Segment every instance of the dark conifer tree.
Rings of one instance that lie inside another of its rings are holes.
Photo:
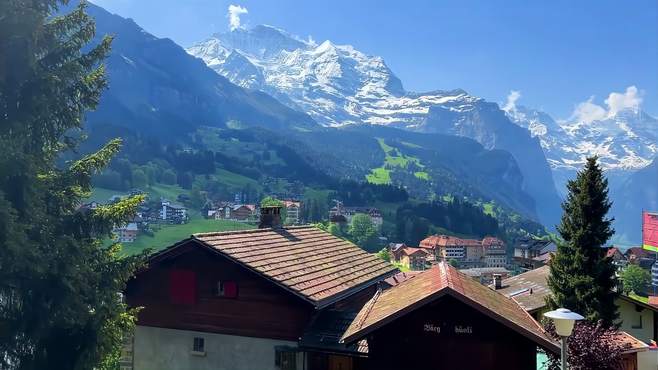
[[[80,140],[83,114],[97,105],[106,83],[102,62],[110,50],[111,39],[106,37],[100,43],[82,51],[95,34],[94,22],[84,11],[84,3],[65,15],[55,15],[66,0],[0,0],[0,369],[93,369],[116,368],[123,332],[131,327],[134,315],[122,302],[119,294],[135,270],[143,262],[143,256],[121,258],[119,245],[104,246],[101,241],[111,235],[113,226],[121,224],[133,215],[142,198],[135,197],[93,210],[80,209],[80,205],[91,193],[91,176],[104,168],[119,149],[121,141],[113,140],[98,152],[73,162],[57,165],[63,152],[74,150]]]
[[[568,195],[563,205],[563,213],[561,222],[557,229],[563,241],[559,243],[557,252],[550,264],[550,276],[548,282],[552,295],[548,303],[553,308],[564,307],[583,315],[592,322],[601,320],[605,326],[614,325],[618,315],[615,300],[618,294],[612,289],[616,286],[615,269],[611,259],[606,258],[605,242],[614,234],[611,224],[613,220],[606,216],[612,204],[608,198],[608,182],[597,162],[597,157],[588,158],[584,169],[580,171],[575,179],[568,182]]]

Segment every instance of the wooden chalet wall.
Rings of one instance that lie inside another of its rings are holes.
[[[396,369],[419,370],[487,369],[526,370],[536,368],[536,346],[532,341],[454,298],[449,296],[445,296],[436,301],[399,318],[376,330],[368,336],[369,354],[368,369],[375,370]]]
[[[129,282],[126,292],[127,303],[132,307],[144,307],[138,316],[138,325],[207,332],[254,337],[297,341],[314,311],[313,306],[309,303],[240,265],[230,261],[199,245],[194,241],[189,241],[169,253],[176,258],[160,258],[147,269]],[[196,298],[194,304],[172,304],[170,294],[170,275],[172,271],[194,271],[196,275]],[[218,281],[231,281],[237,283],[237,298],[217,297],[215,293]]]

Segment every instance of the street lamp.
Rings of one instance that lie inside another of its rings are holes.
[[[567,338],[571,335],[576,321],[584,319],[582,315],[571,311],[565,308],[558,308],[558,309],[544,313],[544,316],[553,320],[557,334],[561,337],[561,370],[567,370]]]

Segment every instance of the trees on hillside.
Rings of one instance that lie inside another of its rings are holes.
[[[601,320],[604,326],[612,326],[618,317],[617,308],[614,302],[618,294],[612,289],[616,286],[615,267],[611,259],[605,258],[606,250],[603,246],[614,233],[611,224],[613,220],[606,217],[612,203],[608,199],[608,183],[597,162],[597,157],[588,158],[584,169],[580,171],[575,179],[567,182],[568,196],[562,206],[564,210],[560,224],[557,229],[563,241],[558,244],[558,250],[550,265],[550,274],[548,282],[552,295],[548,303],[552,308],[565,307],[583,315],[592,322]]]
[[[368,214],[357,213],[352,217],[348,231],[350,239],[356,244],[365,250],[373,252],[377,245],[378,239],[377,240],[378,234],[377,228]]]
[[[84,13],[84,3],[66,16],[52,16],[65,1],[49,0],[16,0],[0,4],[0,110],[0,369],[84,369],[116,367],[123,331],[131,328],[133,316],[118,296],[126,282],[143,261],[143,256],[121,257],[119,245],[103,246],[101,240],[109,237],[114,225],[121,224],[134,214],[141,197],[133,197],[93,210],[82,210],[78,207],[91,193],[91,176],[104,168],[120,148],[120,141],[114,139],[96,153],[63,165],[56,165],[62,153],[76,148],[81,139],[80,131],[84,112],[95,107],[106,84],[102,62],[110,49],[111,39],[107,37],[87,50],[86,45],[94,37],[94,21]]]

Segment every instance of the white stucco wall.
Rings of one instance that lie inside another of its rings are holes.
[[[142,326],[137,326],[135,330],[134,343],[134,370],[271,370],[275,370],[275,346],[281,346],[298,347],[296,342],[236,336]],[[192,354],[193,342],[195,337],[203,337],[205,342],[205,356]],[[298,369],[302,369],[303,355],[297,354]]]
[[[640,313],[636,309],[636,305],[627,301],[619,298],[616,302],[619,308],[620,319],[622,320],[620,329],[647,343],[654,339],[653,334],[654,320],[653,311],[645,308],[640,310]],[[642,328],[633,327],[633,325],[638,324],[640,315],[641,316]]]
[[[649,350],[651,351],[646,351],[637,353],[638,365],[638,370],[656,370],[658,367],[658,351],[654,350]]]

